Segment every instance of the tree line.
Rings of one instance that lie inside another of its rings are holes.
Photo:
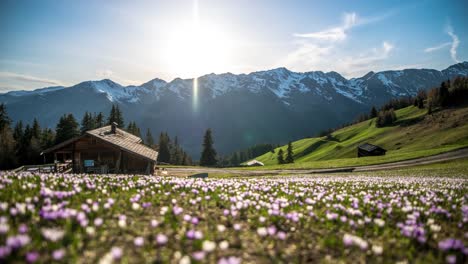
[[[193,162],[191,157],[183,150],[179,143],[178,137],[176,136],[173,142],[170,138],[167,132],[160,134],[159,138],[158,151],[159,151],[158,158],[158,163],[164,163],[176,165],[192,165]]]
[[[433,111],[449,107],[455,107],[460,105],[464,105],[468,103],[468,77],[457,77],[451,80],[444,81],[437,87],[427,90],[419,90],[416,96],[405,97],[392,99],[383,105],[378,110],[374,105],[368,114],[362,114],[353,122],[342,124],[340,127],[327,129],[319,132],[317,136],[321,137],[326,136],[341,128],[375,118],[376,118],[376,127],[383,127],[393,125],[397,119],[396,116],[395,111],[412,105],[421,109],[427,109],[428,114],[431,114]]]
[[[112,106],[107,120],[102,112],[96,113],[85,112],[80,124],[71,113],[61,116],[56,126],[55,130],[48,128],[42,128],[36,118],[33,120],[32,125],[28,124],[25,125],[20,119],[12,129],[12,121],[8,115],[5,103],[0,105],[0,169],[11,169],[23,165],[43,164],[44,158],[40,154],[43,150],[66,141],[75,137],[82,135],[87,131],[109,125],[115,122],[119,128],[124,129],[125,124],[122,112],[117,104]],[[173,158],[169,162],[173,164],[187,165],[192,163],[191,158],[179,145],[176,137],[175,144],[169,144],[169,148]],[[154,140],[150,130],[148,127],[143,142],[144,144],[154,149],[158,148]],[[141,137],[140,129],[134,121],[130,121],[125,131],[135,135]],[[169,136],[165,133],[167,140],[164,137],[163,142],[170,142]]]
[[[281,164],[294,163],[293,150],[292,142],[290,141],[289,141],[287,149],[286,157],[284,157],[284,151],[281,149],[279,149],[277,156],[278,165],[279,164]]]
[[[331,134],[338,129],[368,120],[375,118],[377,127],[383,127],[393,125],[397,119],[395,111],[409,106],[413,105],[421,109],[427,109],[427,113],[430,114],[434,111],[449,107],[454,107],[468,104],[468,77],[457,77],[452,80],[448,80],[441,83],[439,87],[432,88],[428,92],[421,90],[414,96],[391,99],[378,109],[374,105],[367,114],[360,115],[354,122],[349,123],[345,123],[341,126],[337,128],[332,128],[318,132],[318,136],[323,137],[332,138]],[[225,157],[220,160],[219,166],[237,166],[244,162],[252,159],[270,151],[275,154],[275,146],[271,144],[260,144],[232,154]],[[292,143],[289,141],[286,155],[282,149],[278,150],[277,157],[278,164],[290,163],[294,162]]]
[[[279,145],[267,144],[258,144],[239,151],[236,151],[228,155],[221,157],[218,165],[222,167],[229,167],[238,166],[243,163],[268,152],[274,153],[275,148],[279,147]]]

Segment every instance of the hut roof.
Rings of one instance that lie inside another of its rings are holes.
[[[263,163],[259,161],[254,159],[255,160],[252,160],[246,163],[246,165],[250,166],[257,165],[264,166],[264,163]]]
[[[158,152],[142,144],[142,139],[132,134],[118,128],[116,128],[116,132],[112,134],[111,125],[88,131],[84,134],[97,138],[113,145],[123,150],[137,155],[149,160],[153,161],[157,161]],[[79,139],[85,135],[78,137],[73,138],[59,144],[43,151],[42,153],[48,153],[61,148]]]
[[[367,143],[366,143],[359,145],[358,148],[364,150],[368,152],[371,152],[378,149],[385,151],[386,151],[386,150],[378,146]]]

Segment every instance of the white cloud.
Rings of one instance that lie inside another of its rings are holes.
[[[293,69],[298,66],[302,68],[309,69],[314,67],[317,62],[324,61],[329,54],[332,49],[332,46],[322,46],[311,43],[303,43],[294,51],[288,54],[284,62],[280,62],[281,66],[287,65],[287,67],[292,67]]]
[[[455,34],[453,29],[451,25],[447,25],[445,32],[452,38],[452,42],[447,42],[431,47],[424,49],[424,52],[428,53],[437,51],[445,48],[450,46],[450,55],[452,59],[456,62],[460,62],[457,57],[457,49],[460,43],[460,41],[457,35]]]
[[[433,47],[429,47],[425,49],[424,48],[424,52],[428,53],[436,51],[442,49],[451,45],[453,43],[449,42],[444,42],[446,43],[443,43]]]
[[[113,71],[109,69],[105,69],[101,70],[97,70],[96,72],[96,75],[100,78],[111,78],[109,77],[113,76]]]
[[[458,36],[454,33],[453,29],[449,24],[446,31],[448,35],[452,38],[452,44],[450,50],[451,57],[456,63],[460,62],[457,58],[457,49],[459,45],[460,42]]]
[[[377,67],[380,67],[382,62],[388,58],[394,49],[394,45],[387,41],[383,41],[380,46],[357,54],[353,53],[350,56],[344,55],[340,51],[346,43],[345,41],[348,37],[352,28],[357,26],[374,23],[390,16],[393,13],[387,13],[383,15],[367,18],[359,17],[355,12],[344,14],[341,25],[336,27],[331,27],[322,31],[300,34],[294,34],[296,48],[288,54],[284,60],[280,61],[279,65],[288,67],[293,70],[302,71],[318,70],[327,71],[338,71],[348,77],[354,77]]]
[[[101,69],[96,71],[96,75],[98,78],[111,79],[120,84],[125,85],[141,85],[143,82],[139,80],[132,80],[120,77],[119,75],[115,74],[112,70],[108,69]]]
[[[343,20],[343,24],[340,26],[331,28],[321,31],[309,33],[305,33],[299,34],[297,33],[293,35],[296,37],[314,39],[324,41],[329,41],[333,42],[345,40],[347,36],[347,31],[351,29],[357,22],[357,16],[354,12],[352,13],[345,13]]]
[[[370,51],[360,55],[356,56],[348,56],[342,59],[337,59],[336,64],[338,69],[346,76],[352,76],[361,75],[366,73],[371,70],[377,70],[382,62],[386,60],[394,49],[394,45],[384,40],[380,48],[375,48]]]
[[[10,72],[0,72],[0,78],[9,80],[18,81],[29,83],[36,83],[48,85],[56,85],[60,86],[64,84],[63,83],[57,80],[50,79],[44,78],[28,75]]]

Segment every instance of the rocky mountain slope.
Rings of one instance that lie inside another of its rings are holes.
[[[65,113],[72,113],[80,120],[85,111],[108,113],[112,104],[119,104],[123,111],[126,120],[134,120],[144,130],[149,127],[155,136],[162,131],[168,131],[170,135],[179,136],[181,143],[196,159],[199,155],[203,131],[210,126],[214,132],[215,146],[222,155],[257,143],[280,143],[316,134],[320,130],[336,126],[351,120],[361,113],[367,112],[372,105],[380,105],[392,98],[416,95],[420,89],[427,89],[439,85],[442,81],[459,76],[468,76],[468,61],[453,65],[442,71],[427,69],[411,69],[395,71],[371,72],[360,78],[346,79],[338,73],[316,71],[300,73],[283,68],[237,75],[229,73],[204,75],[197,79],[197,91],[194,95],[194,80],[177,78],[168,83],[157,78],[139,86],[123,86],[108,79],[97,81],[86,81],[70,87],[52,87],[29,91],[13,91],[0,95],[0,102],[6,103],[8,111],[14,121],[21,120],[29,122],[35,117],[45,126],[54,127],[60,116]]]

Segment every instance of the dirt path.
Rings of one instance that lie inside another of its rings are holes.
[[[180,168],[167,168],[169,175],[186,176],[198,173],[220,173],[245,175],[249,175],[253,176],[258,175],[266,175],[289,174],[287,173],[296,174],[332,173],[341,172],[354,172],[373,171],[408,167],[417,165],[421,165],[434,163],[468,157],[468,148],[464,148],[457,150],[448,152],[432,156],[408,160],[382,164],[371,165],[363,166],[347,167],[323,169],[294,169],[258,170],[222,169],[224,168],[206,168],[202,167],[198,168],[194,167],[188,168],[178,167]]]

